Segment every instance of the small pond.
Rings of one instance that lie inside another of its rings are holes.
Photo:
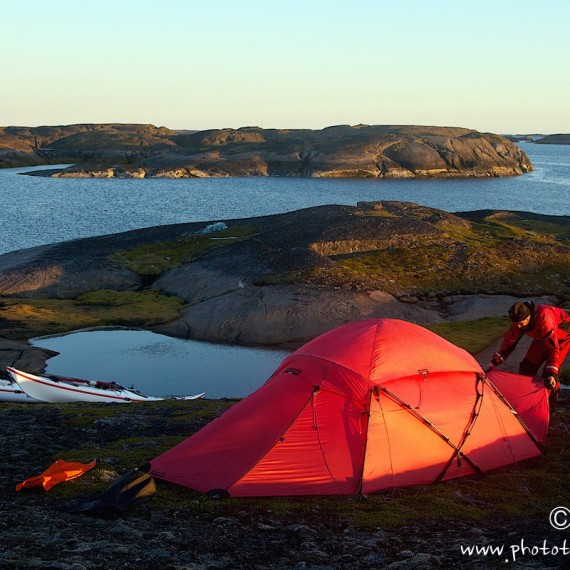
[[[114,381],[126,387],[132,386],[144,394],[157,396],[188,395],[205,392],[207,398],[242,398],[253,392],[267,380],[289,352],[278,350],[223,345],[173,338],[142,330],[122,329],[80,331],[63,335],[35,338],[32,345],[56,351],[60,354],[47,361],[46,373],[92,380]]]

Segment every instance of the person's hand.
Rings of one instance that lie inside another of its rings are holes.
[[[495,353],[492,358],[491,363],[492,366],[494,367],[498,366],[504,362],[504,358],[498,353]]]
[[[556,377],[551,375],[544,379],[544,386],[549,389],[554,391],[558,389],[559,389],[559,383]]]

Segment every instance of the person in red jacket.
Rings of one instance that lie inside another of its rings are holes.
[[[531,301],[514,303],[509,310],[509,316],[512,323],[509,329],[505,334],[501,346],[492,359],[492,365],[497,366],[504,362],[513,351],[524,334],[533,339],[524,358],[519,365],[519,374],[531,376],[536,376],[539,372],[540,367],[544,364],[542,375],[545,380],[545,386],[551,390],[550,399],[551,410],[554,411],[560,387],[559,378],[560,369],[570,349],[570,315],[564,310],[553,306],[541,304],[536,305]]]

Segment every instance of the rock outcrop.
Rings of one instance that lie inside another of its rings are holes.
[[[63,299],[74,298],[87,291],[104,289],[123,290],[135,290],[141,288],[141,277],[130,271],[120,267],[107,259],[111,252],[105,247],[105,239],[98,246],[97,238],[86,240],[79,240],[52,245],[35,247],[27,250],[13,252],[0,256],[0,295],[16,297],[58,298]]]
[[[202,302],[190,305],[183,311],[179,320],[155,327],[154,331],[171,336],[202,339],[222,343],[250,345],[296,345],[301,344],[338,325],[356,320],[380,317],[401,319],[422,324],[435,323],[443,320],[437,311],[423,308],[416,305],[402,302],[384,291],[357,292],[331,288],[299,284],[252,287],[234,290],[218,297],[212,297]]]
[[[45,369],[46,360],[58,354],[53,351],[39,347],[35,347],[24,341],[18,342],[0,338],[0,371],[4,371],[7,366],[10,366],[33,373],[42,373]]]
[[[570,249],[568,241],[570,218],[518,212],[469,212],[458,215],[405,202],[381,202],[344,206],[321,206],[278,215],[225,221],[223,237],[203,232],[210,222],[163,226],[39,247],[0,256],[0,295],[15,297],[74,298],[86,292],[103,289],[126,290],[152,289],[183,299],[185,306],[178,320],[154,329],[175,336],[241,344],[275,344],[303,342],[326,330],[352,320],[373,317],[400,318],[421,324],[503,314],[515,297],[541,297],[552,294],[551,302],[570,299]]]
[[[409,126],[343,125],[318,130],[298,129],[284,130],[250,127],[181,133],[148,125],[75,125],[66,127],[16,128],[0,128],[0,164],[13,166],[21,159],[22,164],[58,162],[79,163],[65,170],[33,173],[34,175],[60,177],[163,177],[268,176],[356,177],[395,178],[422,177],[479,177],[519,175],[534,169],[528,158],[513,142],[504,137],[462,128]]]

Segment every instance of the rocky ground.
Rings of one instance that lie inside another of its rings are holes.
[[[570,554],[561,552],[569,531],[554,530],[547,520],[549,510],[560,505],[570,506],[567,490],[553,497],[542,515],[516,518],[480,496],[484,488],[495,484],[492,475],[470,481],[454,481],[428,487],[407,489],[368,497],[349,497],[269,499],[231,499],[219,501],[157,481],[157,494],[151,501],[128,512],[104,518],[66,512],[68,506],[93,498],[93,489],[99,489],[125,470],[118,449],[112,457],[101,457],[96,453],[118,440],[125,441],[125,429],[142,436],[150,454],[156,453],[152,447],[153,437],[196,430],[218,413],[208,402],[176,404],[209,410],[203,417],[174,426],[165,419],[181,410],[172,404],[129,406],[99,405],[97,415],[80,424],[76,419],[94,413],[91,405],[0,405],[0,454],[3,459],[0,474],[0,528],[2,532],[0,568],[46,568],[62,570],[101,569],[122,569],[339,568],[567,568]],[[69,457],[69,450],[83,450],[100,460],[107,468],[97,468],[78,480],[61,484],[49,492],[29,490],[15,493],[14,484],[45,469],[57,456]],[[448,511],[437,517],[420,515],[402,524],[390,523],[390,512],[411,500],[419,514],[434,496],[445,502],[450,494],[457,508],[476,505],[489,513],[484,519],[474,520]],[[564,394],[550,428],[553,442],[568,433],[570,398]],[[502,554],[463,554],[462,548],[486,545],[504,549]],[[387,513],[374,524],[362,524],[362,515],[373,516],[375,511]],[[513,477],[519,476],[528,466],[514,466]],[[547,456],[559,451],[547,447]],[[528,489],[530,502],[534,490]]]

